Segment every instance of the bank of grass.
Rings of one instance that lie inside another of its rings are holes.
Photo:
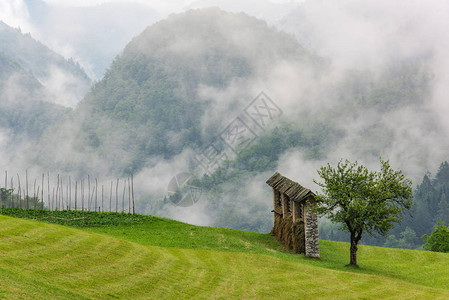
[[[322,260],[307,259],[302,256],[287,253],[268,235],[217,228],[197,227],[165,219],[153,218],[141,223],[113,226],[100,226],[80,229],[8,217],[0,217],[0,297],[9,298],[51,299],[66,298],[80,299],[91,298],[103,299],[114,298],[139,299],[181,298],[210,299],[255,298],[259,299],[338,298],[424,298],[449,298],[449,279],[447,273],[449,259],[446,254],[360,246],[360,269],[345,268],[348,259],[347,244],[321,241]]]
[[[31,208],[27,209],[17,208],[2,208],[1,215],[9,216],[17,218],[34,219],[44,222],[56,224],[67,225],[77,227],[107,226],[112,225],[127,225],[140,224],[145,222],[152,221],[155,217],[147,215],[113,212],[84,211],[78,210],[54,210],[38,209]]]
[[[269,234],[240,231],[223,228],[203,227],[191,225],[168,219],[152,217],[152,219],[138,224],[111,226],[104,226],[84,228],[88,231],[105,234],[141,244],[165,247],[171,247],[253,253],[268,255],[288,261],[348,272],[380,275],[422,285],[449,290],[449,254],[415,250],[397,249],[359,245],[358,257],[359,269],[349,269],[345,266],[349,263],[349,243],[326,241],[320,240],[321,260],[306,259],[303,255],[290,254]]]

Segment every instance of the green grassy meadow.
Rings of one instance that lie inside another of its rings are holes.
[[[270,235],[217,228],[199,227],[161,218],[146,217],[137,222],[125,222],[121,225],[108,225],[88,227],[71,227],[15,218],[0,216],[0,298],[37,299],[188,299],[299,299],[318,298],[363,299],[394,298],[449,299],[449,254],[420,251],[359,246],[359,269],[345,267],[349,259],[348,244],[328,241],[320,241],[322,260],[307,259],[303,256],[286,252]]]

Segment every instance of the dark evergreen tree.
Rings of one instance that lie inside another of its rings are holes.
[[[447,185],[449,182],[449,165],[447,161],[443,161],[445,162],[442,162],[436,175],[434,181],[436,184],[440,184]]]
[[[444,222],[449,224],[449,202],[447,201],[446,194],[443,192],[441,196],[440,201],[438,205],[439,209],[438,210],[437,216],[435,221],[438,222]]]

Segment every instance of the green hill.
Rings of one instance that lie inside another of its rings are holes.
[[[148,298],[152,299],[171,298],[229,299],[234,298],[274,298],[279,299],[318,298],[449,298],[449,276],[446,271],[449,265],[449,258],[446,254],[407,250],[389,249],[365,246],[360,247],[360,269],[349,269],[343,266],[347,263],[347,243],[321,241],[322,260],[307,259],[303,256],[286,253],[269,235],[218,228],[197,227],[165,219],[153,218],[140,224],[89,228],[85,230],[1,216],[0,224],[0,297],[9,298],[57,299],[62,298],[88,299],[125,298]]]

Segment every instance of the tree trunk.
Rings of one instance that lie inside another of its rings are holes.
[[[357,249],[358,251],[357,242],[353,239],[351,238],[350,255],[350,265],[352,265],[356,266],[357,264]]]

